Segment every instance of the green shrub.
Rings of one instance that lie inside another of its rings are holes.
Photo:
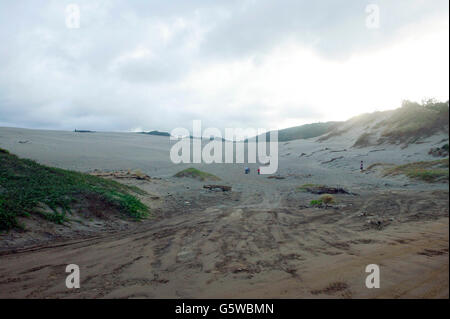
[[[321,206],[323,205],[323,201],[321,200],[311,200],[310,205],[311,206]]]
[[[197,179],[202,181],[209,180],[220,180],[220,178],[212,174],[205,172],[199,170],[194,168],[187,168],[175,174],[174,176],[179,178],[183,177],[187,177]]]

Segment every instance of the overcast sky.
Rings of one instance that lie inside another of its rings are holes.
[[[190,128],[194,119],[202,119],[204,126],[227,127],[281,128],[319,121],[342,120],[366,112],[397,108],[403,99],[418,100],[427,97],[449,100],[449,0],[388,0],[384,1],[338,0],[239,0],[157,0],[94,0],[78,1],[0,0],[0,126],[72,130],[77,129],[128,131],[157,129],[169,131],[176,127]],[[76,20],[67,18],[67,4],[76,3],[80,10],[79,28],[74,28]],[[379,9],[379,24],[377,28],[375,9],[366,10],[367,4],[377,4]]]

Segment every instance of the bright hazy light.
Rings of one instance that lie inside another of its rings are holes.
[[[219,100],[228,101],[227,110],[238,114],[246,109],[248,105],[264,105],[268,108],[254,109],[255,115],[259,113],[267,115],[271,127],[283,128],[316,121],[344,120],[362,113],[392,109],[399,107],[404,99],[419,101],[430,96],[446,102],[449,95],[449,31],[448,20],[432,24],[424,24],[416,28],[412,34],[407,34],[399,41],[381,49],[359,53],[344,61],[326,59],[322,57],[312,48],[306,48],[294,43],[287,43],[275,49],[261,60],[253,59],[228,63],[208,65],[193,73],[183,81],[183,87],[196,92],[202,103],[190,106],[201,112]],[[296,112],[302,109],[311,109],[311,117],[295,116]],[[294,114],[279,122],[277,113]],[[277,120],[270,123],[271,116]]]

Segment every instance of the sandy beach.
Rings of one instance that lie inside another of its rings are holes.
[[[256,164],[250,164],[251,174],[244,174],[244,164],[173,164],[168,156],[172,143],[168,138],[131,133],[82,133],[0,128],[0,146],[21,157],[33,159],[43,164],[82,172],[130,170],[138,169],[150,176],[151,180],[120,179],[119,182],[137,186],[152,195],[139,197],[152,209],[151,217],[140,223],[110,223],[104,227],[53,226],[53,231],[46,236],[43,231],[29,231],[24,235],[13,231],[0,236],[0,297],[11,298],[321,298],[448,298],[448,183],[427,183],[398,176],[383,176],[375,171],[360,171],[359,164],[362,159],[366,166],[381,162],[397,164],[434,159],[427,152],[431,145],[438,144],[445,136],[433,136],[427,143],[411,145],[403,149],[395,145],[354,149],[346,139],[320,142],[315,139],[291,141],[279,144],[279,168],[275,178],[256,174]],[[351,194],[336,194],[337,204],[316,209],[308,204],[319,195],[298,191],[298,187],[305,184],[319,184],[345,188]],[[232,192],[210,191],[202,187],[207,183],[188,178],[177,178],[172,176],[184,168],[192,166],[218,176],[221,184],[232,186]],[[81,271],[81,289],[69,291],[65,286],[65,266],[71,263],[79,264]],[[381,288],[368,290],[365,285],[365,267],[369,264],[379,264],[381,274]]]
[[[0,270],[0,300],[17,299],[152,299],[140,304],[151,312],[179,318],[252,317],[288,318],[304,314],[308,303],[315,315],[327,310],[337,314],[347,302],[326,306],[330,299],[449,299],[449,1],[291,1],[179,1],[90,1],[0,1]],[[425,306],[421,303],[387,302],[412,312]]]

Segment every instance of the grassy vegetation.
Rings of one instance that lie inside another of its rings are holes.
[[[302,139],[306,139],[315,137],[320,136],[328,132],[338,124],[338,122],[327,122],[325,123],[317,123],[307,124],[295,127],[279,130],[278,134],[278,138],[279,142],[289,141],[293,140]]]
[[[310,202],[310,206],[319,206],[319,207],[324,205],[326,206],[334,203],[336,202],[335,197],[329,194],[324,194],[317,200],[311,200]]]
[[[135,197],[132,193],[144,194],[145,192],[136,187],[130,187],[113,181],[90,175],[72,171],[48,167],[27,159],[21,159],[5,150],[0,149],[0,230],[7,230],[13,228],[22,227],[18,222],[17,217],[26,216],[37,214],[53,222],[62,223],[67,220],[66,215],[71,212],[71,208],[77,203],[83,204],[89,200],[99,201],[106,211],[111,210],[119,211],[125,215],[137,220],[144,218],[148,215],[148,208]],[[44,212],[39,208],[43,206],[50,208],[50,212]]]
[[[374,163],[368,166],[366,170],[369,170],[367,171],[374,169],[375,167],[382,166],[380,167],[392,166],[392,164],[381,163],[377,162],[378,163]]]
[[[407,175],[408,177],[423,180],[427,182],[447,181],[449,180],[449,174],[448,170],[444,171],[439,169],[433,170],[435,169],[431,169],[429,170],[416,170],[408,172]]]
[[[404,101],[401,108],[395,111],[389,119],[381,123],[385,128],[379,141],[377,142],[382,143],[386,142],[395,143],[399,142],[404,143],[415,143],[418,139],[427,137],[443,130],[448,130],[449,122],[449,102],[438,102],[433,99],[419,103],[408,101]]]
[[[199,170],[194,168],[188,168],[179,172],[174,175],[176,177],[187,177],[197,179],[201,181],[210,180],[220,180],[220,178],[212,174],[205,172]]]
[[[314,123],[283,129],[278,131],[278,142],[286,142],[294,140],[303,139],[307,139],[316,137],[320,136],[329,132],[337,126],[341,122],[327,122],[323,123]],[[270,132],[266,132],[266,141],[270,141]],[[248,142],[248,138],[244,141]],[[256,140],[258,141],[258,136]]]
[[[405,175],[410,178],[415,179],[422,180],[426,182],[444,182],[449,180],[449,158],[445,159],[432,161],[428,161],[416,162],[402,165],[394,166],[392,165],[384,170],[384,176],[393,175]]]
[[[311,200],[310,202],[310,206],[322,206],[323,204],[322,200]]]
[[[320,199],[323,203],[327,205],[330,204],[335,203],[335,199],[334,196],[327,194],[325,194],[321,196]]]
[[[387,143],[392,144],[402,144],[406,146],[411,143],[415,143],[435,134],[441,132],[448,133],[449,127],[449,102],[440,102],[433,99],[429,99],[420,103],[408,101],[404,101],[401,107],[393,111],[375,112],[354,117],[343,123],[343,125],[337,125],[325,135],[320,137],[319,141],[324,141],[330,138],[344,134],[354,127],[363,127],[366,132],[359,136],[352,147],[363,147]],[[379,138],[375,137],[380,134]]]

